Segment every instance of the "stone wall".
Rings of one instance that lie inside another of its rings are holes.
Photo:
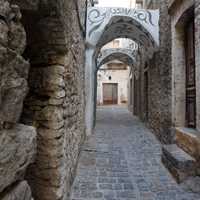
[[[195,17],[195,38],[196,68],[196,82],[197,90],[196,94],[197,106],[197,129],[199,130],[200,126],[199,113],[200,113],[199,106],[200,99],[199,88],[200,83],[199,76],[199,35],[200,33],[198,29],[199,25],[199,1],[185,0],[181,1],[160,1],[154,0],[146,7],[151,9],[160,8],[160,47],[158,53],[157,52],[152,60],[148,61],[149,87],[148,94],[149,92],[148,100],[149,104],[148,123],[149,127],[153,130],[161,141],[165,143],[169,143],[174,142],[174,127],[185,126],[185,67],[185,53],[184,32],[183,27],[186,20],[192,15],[191,11],[194,5]],[[142,94],[140,98],[143,106],[144,104],[144,95],[143,86],[141,86]],[[143,111],[139,114],[140,118],[144,120],[145,108],[142,106]],[[141,85],[143,84],[143,71],[141,74]],[[144,69],[142,65],[140,69]]]
[[[35,200],[64,200],[68,199],[75,172],[77,162],[81,145],[84,139],[84,84],[84,21],[85,1],[64,1],[52,2],[48,4],[41,2],[39,9],[36,13],[46,14],[37,18],[34,12],[28,12],[24,8],[24,20],[26,29],[29,34],[28,43],[28,47],[25,53],[28,58],[30,58],[31,66],[29,79],[30,91],[25,103],[22,119],[23,123],[32,124],[37,127],[38,137],[38,149],[35,163],[29,168],[28,175],[28,179],[32,188]],[[33,23],[34,30],[29,23],[29,13],[38,19]],[[38,33],[40,37],[38,40]]]
[[[168,5],[166,0],[160,0],[153,3],[157,6],[159,6],[160,12],[160,47],[153,60],[150,61],[149,72],[149,126],[153,129],[160,140],[165,143],[171,143],[173,139],[173,134],[171,128],[172,123],[171,115],[172,111],[171,108],[171,96],[172,98],[171,89],[171,79],[172,75],[171,66],[171,23],[170,18],[168,12]]]
[[[152,60],[148,60],[144,57],[140,67],[141,68],[140,77],[138,84],[137,95],[139,99],[136,107],[138,107],[137,111],[135,112],[142,120],[147,122],[147,124],[153,131],[159,139],[161,141],[165,143],[171,143],[173,139],[173,134],[171,128],[172,123],[171,116],[171,95],[171,46],[171,33],[170,18],[168,14],[168,5],[166,0],[153,0],[147,5],[147,9],[160,9],[160,46],[157,53],[156,52]],[[146,68],[148,69],[148,100],[146,100],[145,88],[144,81],[144,75]],[[148,101],[148,112],[145,106]],[[146,118],[148,113],[148,119]]]
[[[10,129],[4,129],[0,131],[0,162],[0,200],[19,200],[23,199],[22,196],[26,200],[32,200],[32,196],[30,187],[24,179],[25,174],[27,168],[29,164],[34,162],[35,155],[36,151],[36,132],[33,127],[27,126],[20,124],[16,124]]]
[[[36,133],[35,128],[28,126],[19,123],[22,111],[24,98],[26,97],[28,90],[28,86],[27,82],[29,70],[29,62],[22,57],[26,43],[26,33],[20,21],[21,19],[21,14],[18,6],[11,4],[5,0],[0,0],[0,200],[9,200],[13,199],[18,200],[24,199],[31,200],[32,196],[30,188],[24,178],[27,168],[30,163],[33,163],[36,151]]]
[[[22,27],[19,21],[20,14],[18,7],[14,6],[13,9],[16,13],[12,13],[8,16],[9,22],[9,27],[7,27],[8,20],[4,18],[1,0],[0,3],[0,32],[6,33],[0,35],[0,40],[2,44],[0,58],[0,63],[5,63],[1,69],[5,78],[1,79],[1,116],[1,124],[2,128],[6,128],[19,121],[29,126],[24,127],[34,126],[37,130],[37,151],[35,162],[29,166],[26,177],[31,187],[34,199],[39,200],[67,200],[70,192],[70,188],[74,177],[81,144],[85,138],[84,115],[85,100],[84,93],[84,56],[85,16],[86,4],[84,0],[75,1],[73,0],[68,1],[62,0],[58,1],[50,0],[46,1],[42,0],[31,1],[23,0],[10,0],[13,4],[17,4],[21,10],[22,16]],[[34,141],[32,145],[28,143],[31,139],[34,132],[31,128],[25,130],[21,125],[23,137],[25,133],[31,136],[23,140],[25,148],[34,148]],[[20,190],[23,195],[21,187],[28,186],[26,182],[22,182],[21,185],[15,185],[15,192]],[[16,137],[18,148],[21,139]],[[22,151],[22,158],[29,155]],[[9,45],[7,49],[2,48],[7,44]],[[7,39],[8,28],[10,38]],[[23,99],[27,96],[23,107]],[[4,86],[6,80],[8,85]],[[21,175],[20,171],[16,171]],[[30,61],[30,64],[25,59]]]

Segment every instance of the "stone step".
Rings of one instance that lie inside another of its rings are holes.
[[[175,144],[171,144],[173,145],[164,145],[162,148],[162,161],[165,166],[170,172],[176,180],[179,183],[183,182],[185,179],[191,176],[195,176],[196,174],[197,167],[196,160],[180,148]]]
[[[193,129],[187,128],[176,128],[176,144],[186,152],[196,159],[198,161],[200,161],[200,133],[197,131]]]

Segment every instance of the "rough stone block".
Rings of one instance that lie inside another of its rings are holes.
[[[21,125],[23,124],[17,124],[13,129],[3,130],[0,131],[0,192],[3,192],[2,191],[13,183],[19,180],[23,180],[25,172],[26,169],[28,165],[34,161],[34,157],[36,152],[36,132],[34,128],[29,126]]]
[[[200,133],[193,129],[185,128],[176,128],[176,142],[178,146],[197,160],[200,161]]]
[[[18,4],[16,5],[20,6],[21,9],[26,10],[37,10],[39,5],[39,0],[12,0],[10,1],[14,4]]]
[[[4,194],[0,194],[0,199],[3,200],[23,200],[21,199],[26,200],[33,200],[30,187],[29,186],[26,181],[23,181],[19,183],[14,186],[13,186],[6,191],[5,190]]]
[[[177,182],[181,182],[190,176],[194,176],[196,173],[197,165],[195,159],[193,158],[181,149],[175,144],[171,145],[167,145],[163,146],[162,151],[162,162],[171,173],[177,181]]]
[[[0,14],[2,17],[0,21],[0,71],[1,75],[0,84],[0,129],[11,127],[11,125],[17,123],[20,117],[22,111],[23,103],[25,97],[28,91],[28,86],[27,82],[29,69],[29,64],[21,55],[24,51],[26,44],[26,34],[24,28],[20,22],[21,16],[20,9],[18,6],[9,4],[8,1],[0,1],[1,8],[0,9]]]
[[[0,117],[1,125],[5,125],[3,124],[6,123],[14,124],[18,122],[22,111],[23,103],[25,97],[28,91],[28,86],[27,82],[29,67],[29,63],[24,60],[21,56],[17,55],[14,51],[6,49],[6,55],[3,62],[0,57],[0,63],[3,63],[0,68],[1,73],[2,71],[1,81],[0,79],[1,84],[0,89],[1,93],[0,94]]]

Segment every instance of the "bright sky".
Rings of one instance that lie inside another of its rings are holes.
[[[132,1],[132,6],[133,8],[135,4],[135,0],[99,0],[99,2],[98,6],[103,7],[130,7]]]

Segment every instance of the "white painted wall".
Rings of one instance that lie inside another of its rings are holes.
[[[121,105],[122,103],[122,101],[124,101],[128,102],[128,82],[129,68],[126,69],[128,70],[99,70],[97,76],[98,83],[97,90],[97,103],[98,105],[102,105],[103,103],[103,84],[106,83],[117,83],[118,85],[118,104]],[[109,77],[110,75],[112,79],[110,80],[109,81]],[[105,67],[104,65],[103,67]]]
[[[118,38],[108,43],[104,46],[103,45],[102,50],[112,48],[125,48],[134,50],[138,50],[138,46],[137,43],[130,39],[126,38]]]
[[[135,0],[101,0],[97,1],[100,2],[95,6],[104,7],[129,7],[134,8],[135,6]]]

